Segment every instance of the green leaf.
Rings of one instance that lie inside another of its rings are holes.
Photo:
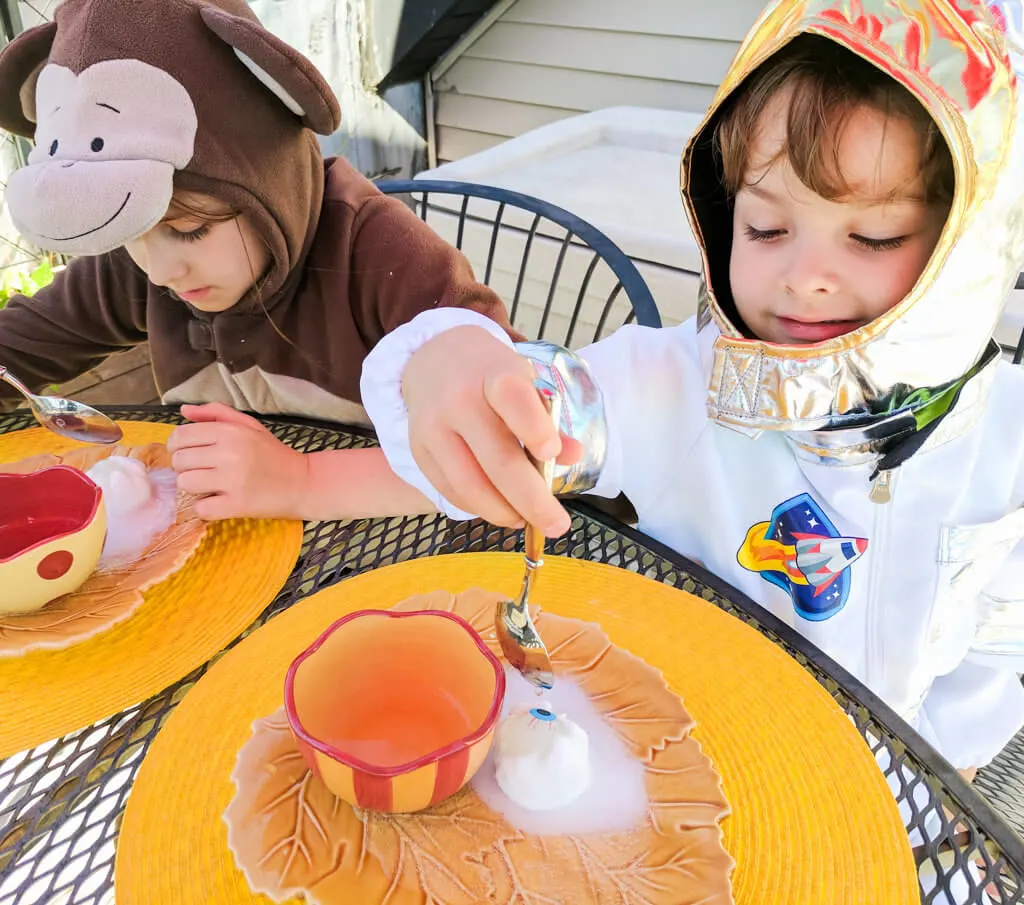
[[[36,287],[36,291],[48,285],[53,281],[54,275],[52,264],[49,258],[44,258],[41,262],[31,273],[29,277]]]
[[[30,270],[25,267],[0,269],[0,308],[4,307],[13,296],[19,294],[29,298],[53,281],[55,274],[52,260],[48,255],[36,260],[34,267]]]

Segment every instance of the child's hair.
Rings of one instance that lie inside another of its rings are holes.
[[[241,212],[230,207],[216,213],[189,201],[189,193],[174,191],[168,209],[164,217],[165,220],[190,219],[205,224],[213,224],[235,220]]]
[[[874,65],[825,37],[802,35],[762,65],[747,80],[716,124],[714,141],[726,190],[732,197],[747,182],[750,153],[762,114],[780,90],[791,90],[785,141],[774,161],[785,155],[802,184],[821,196],[834,201],[854,194],[842,175],[838,157],[839,140],[850,115],[863,104],[889,117],[901,118],[914,127],[920,137],[921,173],[926,203],[949,206],[954,192],[954,169],[949,149],[934,121],[914,96],[894,79]]]

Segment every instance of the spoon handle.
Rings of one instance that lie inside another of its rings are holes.
[[[19,391],[26,399],[30,399],[32,395],[26,386],[12,374],[8,370],[6,366],[0,364],[0,379],[7,383]]]
[[[535,567],[542,565],[545,540],[543,532],[535,526],[528,523],[525,529],[524,549],[527,561]],[[544,404],[552,418],[556,428],[560,428],[561,398],[555,386],[545,381],[539,379],[534,382]],[[550,490],[555,464],[555,458],[544,461],[538,461],[531,456],[530,458],[544,480],[546,485]]]

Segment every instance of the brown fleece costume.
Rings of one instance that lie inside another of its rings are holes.
[[[26,31],[0,53],[0,127],[36,140],[28,165],[12,175],[6,195],[12,218],[25,237],[45,248],[78,256],[53,284],[30,300],[15,299],[0,314],[0,361],[34,388],[73,378],[119,350],[149,339],[157,385],[165,402],[219,401],[264,413],[286,412],[346,420],[366,419],[358,400],[362,359],[384,334],[427,308],[450,305],[476,308],[511,330],[503,304],[494,293],[474,280],[469,264],[396,199],[385,196],[341,159],[323,160],[313,131],[328,135],[339,126],[338,105],[332,91],[308,60],[263,29],[244,0],[67,0],[57,7],[54,22]],[[202,313],[146,279],[121,246],[155,226],[164,216],[174,188],[203,192],[224,200],[246,214],[271,251],[271,268],[237,305],[219,314]]]

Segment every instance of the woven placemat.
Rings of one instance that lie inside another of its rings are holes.
[[[301,548],[302,524],[295,521],[231,520],[211,523],[202,545],[178,573],[143,594],[146,602],[127,620],[102,633],[63,650],[37,650],[20,657],[0,658],[0,759],[108,717],[149,697],[199,667],[247,628],[272,600],[288,578]],[[43,453],[63,452],[81,444],[62,438],[40,427],[0,435],[0,462],[8,462]],[[165,442],[173,429],[171,425],[123,422],[125,445]]]
[[[549,557],[537,586],[536,603],[553,613],[599,623],[612,641],[658,668],[698,723],[693,733],[720,775],[733,812],[723,823],[725,848],[735,859],[734,898],[743,905],[857,905],[868,902],[900,905],[920,902],[915,866],[897,807],[867,745],[831,697],[801,667],[754,630],[698,598],[611,566]],[[251,893],[229,850],[222,814],[235,793],[230,777],[238,751],[249,739],[254,721],[280,708],[287,665],[337,617],[359,608],[386,608],[414,594],[441,588],[455,594],[474,586],[514,593],[521,579],[522,556],[494,553],[435,557],[391,566],[344,581],[309,598],[275,618],[227,654],[186,696],[153,743],[130,795],[118,845],[115,880],[118,905],[173,901],[178,905],[249,905],[267,900]]]

